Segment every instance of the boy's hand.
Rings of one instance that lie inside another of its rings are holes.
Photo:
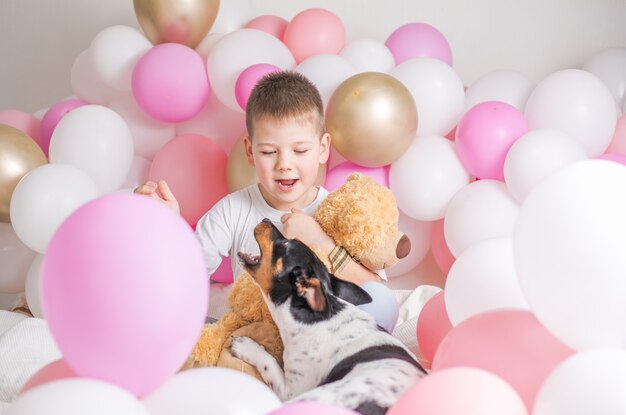
[[[157,183],[149,181],[141,185],[134,189],[134,193],[148,196],[165,204],[169,208],[178,214],[180,214],[180,209],[179,204],[167,184],[164,180],[161,180]]]
[[[335,246],[334,242],[323,230],[316,220],[304,212],[298,209],[293,208],[290,213],[285,214],[281,219],[283,226],[283,233],[287,239],[298,239],[310,247],[316,247],[329,255]]]

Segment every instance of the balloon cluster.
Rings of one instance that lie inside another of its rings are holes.
[[[465,88],[453,66],[452,51],[444,35],[431,25],[415,21],[399,27],[383,42],[366,38],[347,42],[342,19],[326,9],[305,9],[288,21],[278,16],[260,16],[227,33],[208,33],[214,20],[228,11],[218,0],[170,1],[135,0],[135,12],[144,33],[128,26],[112,26],[100,31],[72,65],[71,82],[75,97],[52,104],[41,120],[20,111],[0,110],[0,293],[24,291],[34,312],[47,318],[65,359],[44,367],[28,384],[10,413],[19,414],[55,407],[67,414],[75,403],[92,413],[195,413],[206,407],[223,414],[252,410],[258,414],[325,413],[347,414],[351,412],[312,403],[282,406],[271,390],[245,376],[213,368],[174,374],[194,340],[205,309],[206,288],[190,232],[180,220],[148,202],[118,193],[149,179],[166,179],[179,199],[183,218],[191,225],[218,199],[257,180],[242,151],[246,101],[257,80],[269,72],[285,69],[299,71],[319,87],[333,144],[330,164],[321,169],[318,182],[333,191],[353,171],[361,171],[392,190],[400,208],[399,228],[413,241],[411,254],[388,272],[388,276],[420,282],[419,268],[430,250],[442,276],[443,291],[426,303],[418,319],[416,337],[433,373],[408,391],[389,413],[540,414],[619,413],[624,397],[614,389],[626,381],[626,283],[626,218],[626,115],[626,46],[606,49],[591,57],[582,68],[557,71],[536,84],[514,70],[494,70]],[[399,313],[385,285],[365,287],[379,299],[367,308],[391,332]],[[217,280],[232,282],[228,267],[221,267]],[[243,386],[250,399],[238,399]]]

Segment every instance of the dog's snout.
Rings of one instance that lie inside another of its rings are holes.
[[[261,221],[264,223],[271,224],[271,220],[269,218],[265,218]]]
[[[405,258],[410,252],[411,248],[411,244],[410,239],[406,236],[408,235],[403,235],[400,239],[397,245],[396,250],[396,257],[399,259]]]

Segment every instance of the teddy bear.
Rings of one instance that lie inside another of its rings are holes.
[[[328,195],[315,212],[314,217],[326,233],[332,238],[336,245],[342,246],[354,260],[371,270],[378,270],[391,267],[408,254],[410,249],[410,241],[398,228],[399,214],[395,198],[389,189],[375,182],[368,176],[353,172],[342,186]],[[244,274],[236,279],[228,298],[229,311],[216,322],[205,325],[198,340],[183,369],[208,366],[216,366],[232,368],[249,374],[263,381],[262,377],[254,367],[230,354],[230,336],[247,336],[259,343],[282,365],[282,356],[283,348],[279,333],[259,290],[250,276]],[[329,268],[330,264],[329,260],[311,247]]]

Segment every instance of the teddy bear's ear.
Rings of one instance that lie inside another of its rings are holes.
[[[335,296],[340,298],[356,306],[372,302],[372,298],[367,292],[357,285],[351,282],[340,279],[331,274],[330,275],[332,290]]]

